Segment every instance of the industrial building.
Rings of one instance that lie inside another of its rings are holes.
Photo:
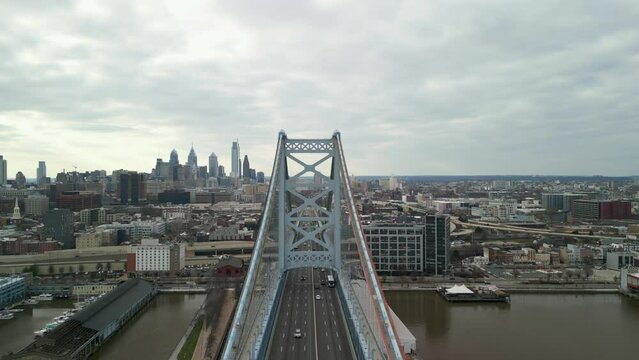
[[[151,301],[158,291],[156,287],[151,283],[138,278],[134,278],[123,283],[113,290],[92,303],[44,336],[34,341],[16,354],[6,356],[5,359],[33,359],[50,360],[66,359],[73,360],[86,359],[101,346],[118,330],[140,310]]]

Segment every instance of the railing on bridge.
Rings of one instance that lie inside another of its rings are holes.
[[[337,131],[330,139],[289,139],[282,130],[279,137],[266,203],[249,268],[224,351],[223,359],[265,359],[277,307],[284,284],[283,275],[287,269],[305,266],[321,266],[337,271],[340,298],[351,336],[355,353],[358,359],[403,359],[403,352],[394,328],[372,261],[359,220],[351,189],[340,136]],[[312,180],[305,177],[312,174]]]

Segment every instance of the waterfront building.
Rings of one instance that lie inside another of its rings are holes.
[[[48,211],[49,205],[49,197],[39,194],[34,194],[29,196],[24,200],[25,204],[25,214],[37,217],[41,217]]]
[[[428,215],[424,217],[425,232],[424,230],[424,271],[430,275],[441,275],[447,273],[450,256],[450,217],[447,215]]]
[[[7,183],[7,160],[3,158],[3,155],[0,155],[0,186],[6,185]]]
[[[45,161],[39,161],[37,170],[37,174],[36,181],[38,186],[42,185],[46,183],[46,165]]]
[[[73,213],[68,209],[60,209],[56,208],[45,213],[43,221],[45,229],[49,235],[50,235],[57,241],[62,243],[65,249],[70,249],[74,247],[73,234]]]
[[[25,295],[26,287],[26,283],[25,278],[21,277],[0,277],[0,309],[24,299]]]
[[[208,158],[209,162],[208,166],[209,172],[209,176],[212,177],[218,177],[218,169],[219,164],[218,163],[218,159],[215,153],[213,151]]]
[[[240,150],[239,141],[235,140],[232,144],[231,163],[231,177],[236,178],[242,177],[241,176],[241,169]]]
[[[128,321],[132,318],[158,293],[158,289],[151,283],[137,278],[126,281],[87,306],[41,338],[36,340],[15,354],[7,355],[6,360],[21,359],[87,359],[94,352],[103,345]]]
[[[424,226],[420,224],[410,223],[373,223],[363,227],[364,233],[369,246],[376,269],[379,273],[392,275],[393,273],[424,272],[424,267],[423,249],[424,243]]]

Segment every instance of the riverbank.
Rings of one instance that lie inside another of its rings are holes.
[[[521,293],[536,294],[580,294],[614,294],[619,293],[618,287],[613,284],[501,284],[491,283],[511,294]],[[438,286],[445,284],[464,283],[463,281],[455,282],[421,284],[395,284],[383,283],[382,287],[384,291],[420,291],[435,292]],[[472,282],[465,284],[473,284]]]

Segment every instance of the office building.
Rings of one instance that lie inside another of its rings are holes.
[[[48,211],[49,205],[49,197],[39,194],[34,194],[29,196],[24,200],[25,204],[25,214],[37,217],[41,217]]]
[[[209,157],[209,164],[208,168],[210,177],[218,177],[218,168],[219,164],[218,163],[218,159],[215,153],[213,152],[212,152]]]
[[[424,262],[425,272],[430,275],[441,275],[446,273],[448,269],[450,256],[450,217],[447,215],[429,215],[423,217],[425,226],[424,237]]]
[[[231,165],[231,177],[236,178],[241,177],[240,150],[239,141],[235,140],[232,144]]]
[[[7,160],[2,157],[4,156],[0,155],[0,186],[6,185],[7,183]]]
[[[158,217],[157,219],[144,221],[140,220],[124,224],[116,222],[109,224],[100,225],[96,227],[96,232],[107,230],[120,230],[132,240],[138,240],[157,235],[164,235],[166,232],[166,224],[164,220]]]
[[[226,177],[225,168],[223,165],[219,165],[218,168],[218,177]]]
[[[24,189],[26,186],[26,178],[22,172],[20,171],[18,171],[15,177],[15,184],[16,188],[20,189]]]
[[[91,226],[103,224],[107,223],[106,216],[106,208],[93,208],[91,209],[85,209],[80,211],[79,214],[80,221],[87,226]]]
[[[125,173],[121,173],[119,178],[120,180],[118,185],[119,187],[118,192],[121,204],[139,205],[140,201],[146,198],[146,193],[144,183],[144,176],[134,171],[130,171]]]
[[[61,208],[68,209],[73,211],[77,211],[94,208],[102,206],[102,197],[101,195],[91,191],[63,191],[57,195],[56,202],[56,207]]]
[[[187,164],[189,166],[194,170],[197,170],[198,165],[197,164],[197,156],[193,147],[194,146],[192,146],[188,155]]]
[[[582,199],[573,201],[573,214],[575,218],[599,220],[616,219],[626,219],[632,217],[631,209],[632,207],[630,201],[615,200],[585,200]]]
[[[49,236],[50,236],[55,240],[63,244],[64,249],[69,249],[74,247],[73,230],[73,213],[68,209],[56,209],[58,208],[45,212],[43,221],[45,230]]]
[[[39,161],[38,165],[37,172],[36,182],[38,186],[42,185],[46,183],[46,165],[45,161]]]
[[[363,227],[364,232],[378,273],[391,275],[395,273],[398,274],[416,272],[424,272],[423,253],[424,225],[419,224],[375,223]]]
[[[161,244],[158,239],[146,238],[141,240],[141,245],[133,245],[129,247],[129,254],[127,257],[127,269],[130,271],[137,271],[141,272],[148,271],[164,271],[179,270],[184,268],[185,260],[185,247],[184,243],[171,245],[167,244]]]
[[[257,182],[260,183],[264,183],[265,181],[265,176],[264,172],[260,172],[262,171],[258,172],[257,171],[256,178]]]
[[[247,155],[244,156],[243,165],[243,171],[242,169],[243,177],[246,178],[250,178],[251,176],[251,172],[249,160]]]
[[[4,308],[19,301],[24,299],[26,290],[26,283],[25,278],[21,277],[0,277],[0,309]]]

